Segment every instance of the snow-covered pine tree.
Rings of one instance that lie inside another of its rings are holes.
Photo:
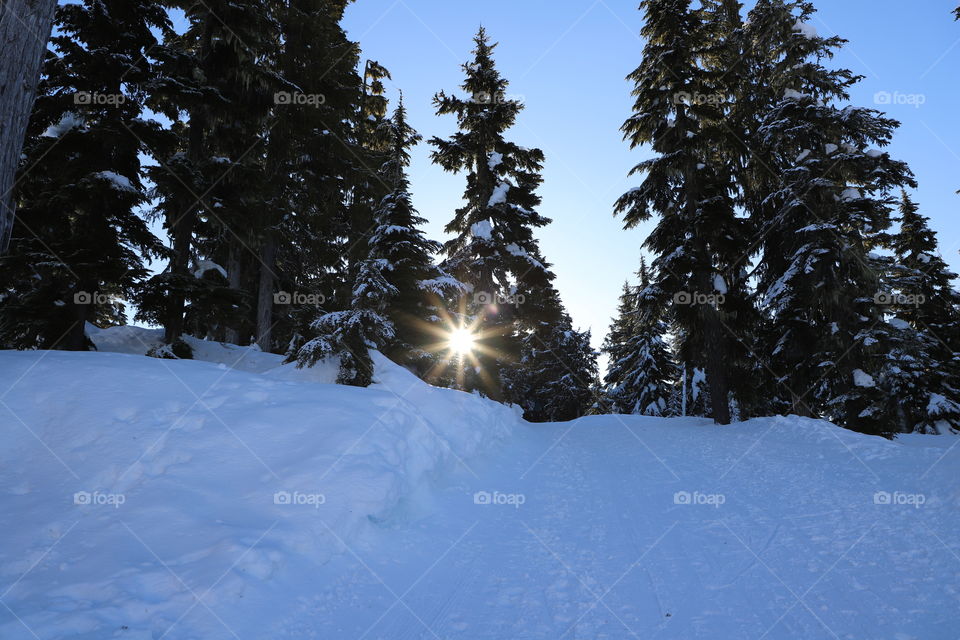
[[[666,416],[672,413],[671,401],[679,375],[666,341],[669,328],[657,300],[657,296],[652,295],[651,286],[654,279],[643,258],[638,272],[639,286],[625,284],[618,311],[603,348],[609,359],[607,372],[604,378],[604,395],[610,411],[616,413]]]
[[[644,244],[656,257],[653,265],[659,277],[649,291],[662,306],[672,303],[672,320],[677,330],[679,359],[706,371],[714,420],[722,425],[731,421],[731,391],[749,365],[741,334],[750,330],[746,315],[750,309],[743,258],[749,251],[752,235],[749,222],[736,214],[732,170],[727,156],[721,151],[731,138],[724,128],[726,87],[718,81],[724,77],[707,66],[708,56],[716,58],[715,39],[704,27],[714,23],[706,10],[692,10],[690,0],[646,0],[640,4],[647,17],[642,33],[646,42],[640,66],[628,77],[634,84],[634,113],[621,128],[632,147],[650,144],[656,156],[635,166],[630,174],[645,174],[642,184],[623,195],[616,203],[615,212],[623,215],[626,228],[631,228],[657,215],[658,223]]]
[[[896,258],[895,262],[899,275],[896,281],[897,290],[893,302],[896,307],[896,316],[918,329],[930,334],[943,346],[938,362],[945,363],[954,360],[960,353],[960,294],[952,287],[957,274],[953,273],[939,253],[936,233],[929,227],[929,218],[919,213],[918,205],[903,190],[899,207],[899,229],[892,239],[892,245]]]
[[[790,45],[770,48],[790,57],[777,62],[783,73],[783,96],[765,115],[758,132],[758,146],[764,146],[782,178],[782,187],[767,197],[773,216],[764,222],[762,233],[762,258],[758,271],[758,292],[771,312],[777,331],[764,353],[770,353],[769,365],[791,394],[791,412],[821,415],[854,430],[887,436],[895,430],[892,418],[883,415],[884,395],[878,383],[891,330],[874,300],[883,266],[872,250],[884,247],[891,222],[891,190],[913,182],[907,166],[872,148],[887,145],[897,123],[870,109],[836,107],[834,101],[847,99],[847,89],[859,79],[848,71],[829,71],[820,64],[843,42],[838,38],[822,39],[806,25],[814,7],[808,2],[765,2],[769,9],[767,30],[790,40]]]
[[[384,278],[383,272],[387,265],[385,260],[370,256],[360,264],[354,286],[350,310],[323,313],[310,325],[316,336],[302,346],[296,354],[297,367],[313,366],[317,361],[334,357],[339,359],[338,383],[355,386],[368,386],[373,380],[374,367],[369,351],[373,349],[380,349],[394,337],[394,328],[387,316],[388,303],[400,293]]]
[[[11,251],[0,263],[6,277],[2,306],[3,344],[23,348],[62,348],[83,351],[91,346],[85,335],[86,322],[118,324],[123,322],[123,303],[146,274],[142,256],[158,256],[163,248],[137,212],[147,199],[141,180],[141,155],[160,132],[158,123],[142,118],[145,86],[151,74],[150,49],[157,44],[152,29],[168,29],[168,15],[155,0],[87,0],[58,7],[53,48],[44,65],[40,93],[33,112],[18,191],[18,211]]]
[[[453,114],[460,129],[448,139],[433,138],[429,142],[437,148],[432,154],[433,161],[449,172],[468,172],[463,207],[459,208],[445,230],[455,236],[443,246],[446,257],[443,267],[455,278],[468,285],[473,298],[461,300],[464,315],[476,319],[478,331],[475,367],[469,366],[467,387],[478,388],[491,397],[502,399],[501,370],[505,363],[518,361],[519,345],[515,335],[514,319],[521,313],[519,295],[530,301],[547,291],[553,277],[533,236],[533,229],[549,224],[549,220],[535,211],[541,200],[536,191],[542,181],[540,174],[544,157],[540,149],[528,149],[506,140],[503,135],[514,123],[523,105],[506,94],[508,83],[497,70],[492,56],[495,47],[482,27],[475,38],[474,60],[462,66],[467,77],[461,86],[467,95],[463,98],[441,92],[434,97],[438,115]],[[548,305],[530,304],[530,309],[548,309]]]
[[[384,261],[383,276],[397,292],[389,301],[388,315],[395,328],[395,337],[385,349],[385,354],[394,361],[410,368],[423,377],[434,369],[437,350],[429,348],[440,340],[443,330],[437,306],[440,301],[455,297],[462,290],[454,282],[445,278],[433,261],[433,255],[439,251],[440,244],[427,238],[420,227],[427,221],[419,215],[413,205],[407,171],[410,161],[410,149],[423,138],[407,123],[406,109],[401,95],[392,116],[385,126],[389,154],[379,173],[379,180],[390,189],[381,199],[374,212],[374,229],[366,243],[371,255]]]
[[[271,226],[277,245],[275,270],[261,269],[261,296],[272,279],[278,291],[298,294],[299,299],[324,300],[324,310],[349,310],[358,269],[348,273],[350,249],[350,197],[356,185],[379,166],[360,144],[355,129],[363,91],[359,72],[359,46],[348,38],[341,23],[348,0],[291,0],[280,13],[283,47],[277,73],[285,84],[278,94],[272,117],[268,147],[270,182],[276,186],[272,206],[277,216]],[[310,326],[317,318],[318,308],[311,304],[273,305],[272,344],[285,345],[292,356],[312,333]],[[365,260],[366,243],[359,243],[362,250],[354,262]]]
[[[604,378],[604,395],[600,408],[606,413],[630,413],[634,403],[630,402],[620,402],[620,393],[616,393],[626,376],[626,368],[619,365],[629,360],[628,342],[636,333],[637,289],[628,282],[624,282],[617,309],[600,351],[608,357],[607,369]],[[645,263],[641,262],[641,268],[645,267]]]
[[[354,141],[357,153],[362,160],[361,170],[353,172],[354,179],[348,194],[348,215],[347,260],[351,275],[355,274],[361,262],[365,259],[368,239],[376,223],[374,212],[380,201],[392,187],[379,176],[379,169],[388,159],[391,147],[388,106],[384,81],[391,79],[389,71],[376,61],[366,60],[362,76],[361,91],[354,116]]]
[[[886,415],[897,416],[899,431],[917,431],[925,433],[942,433],[960,428],[960,403],[958,348],[960,341],[960,295],[953,289],[952,282],[955,276],[938,253],[936,234],[930,229],[927,218],[919,213],[919,209],[904,190],[899,207],[900,229],[893,239],[894,260],[886,260],[890,266],[882,290],[877,293],[875,301],[891,314],[886,366],[879,381],[887,396]]]
[[[565,313],[559,322],[543,322],[521,335],[521,356],[519,362],[504,372],[504,378],[510,400],[524,409],[524,419],[533,422],[549,422],[573,420],[586,414],[594,404],[598,373],[597,353],[592,347],[590,330],[581,331],[574,328],[570,317]]]

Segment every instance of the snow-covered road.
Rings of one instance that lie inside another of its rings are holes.
[[[946,450],[909,447],[871,440],[808,421],[758,421],[724,430],[706,423],[601,417],[569,425],[533,425],[520,430],[506,448],[466,465],[432,497],[423,496],[369,535],[350,545],[317,576],[318,592],[304,596],[271,633],[275,637],[418,639],[435,638],[557,639],[826,638],[956,638],[960,565],[956,532],[959,492],[954,478],[947,493],[929,490],[943,481],[935,466],[923,481],[918,479]],[[877,491],[899,495],[892,502],[920,493],[925,504],[878,504]]]

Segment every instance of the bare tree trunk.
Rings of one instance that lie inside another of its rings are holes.
[[[50,34],[57,0],[3,0],[0,4],[0,256],[8,250],[15,214],[13,190],[29,118],[35,99],[41,64]]]
[[[228,275],[229,288],[235,291],[241,291],[242,275],[242,259],[240,242],[235,237],[231,237],[228,241],[229,248],[227,269]],[[244,322],[244,318],[239,316],[234,319],[234,323],[227,327],[226,332],[226,342],[233,344],[240,344],[241,329]]]
[[[257,325],[256,329],[257,343],[262,352],[272,352],[273,300],[275,281],[275,271],[277,248],[277,239],[275,230],[270,230],[264,239],[261,251],[261,259],[257,306]]]
[[[706,365],[705,371],[710,392],[712,412],[715,423],[725,425],[731,422],[729,395],[728,364],[726,360],[725,339],[718,310],[708,307],[705,320]]]

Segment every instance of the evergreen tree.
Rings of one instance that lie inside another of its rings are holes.
[[[591,332],[575,330],[569,317],[565,314],[560,322],[542,323],[522,337],[521,357],[516,366],[507,370],[504,375],[509,398],[524,409],[524,419],[533,422],[554,422],[572,420],[587,414],[595,399],[595,388],[598,374],[597,353],[590,344]]]
[[[419,216],[413,205],[406,170],[410,162],[410,149],[422,139],[407,123],[406,111],[401,97],[391,119],[385,126],[390,152],[380,171],[380,181],[389,187],[374,211],[374,229],[367,244],[372,255],[384,261],[383,276],[397,292],[390,301],[388,315],[395,329],[395,338],[384,351],[392,360],[424,375],[436,367],[435,357],[430,348],[436,341],[436,336],[443,332],[437,307],[438,303],[459,293],[458,285],[445,278],[433,262],[432,256],[440,250],[440,244],[426,238],[420,227],[427,221]]]
[[[608,371],[604,379],[606,399],[612,413],[666,416],[674,412],[670,401],[674,393],[673,385],[679,376],[666,342],[668,326],[660,310],[656,296],[651,295],[651,275],[643,259],[638,273],[639,287],[632,287],[625,283],[618,312],[604,345],[604,351],[609,357]]]
[[[353,278],[347,272],[350,227],[349,196],[361,173],[366,175],[378,165],[366,156],[356,134],[356,122],[362,96],[362,83],[357,71],[359,46],[348,39],[341,23],[348,0],[290,0],[280,12],[282,49],[275,68],[282,85],[277,93],[269,127],[266,171],[273,186],[259,252],[258,336],[262,348],[287,344],[294,351],[310,332],[309,326],[316,318],[317,308],[311,305],[272,305],[272,296],[295,292],[308,301],[323,299],[329,308],[342,309],[350,307]],[[360,243],[359,261],[365,257],[365,243]]]
[[[897,123],[870,109],[835,107],[833,100],[847,98],[846,89],[858,80],[849,71],[831,72],[820,65],[842,41],[837,38],[823,39],[811,32],[791,13],[791,7],[801,7],[805,19],[813,10],[808,2],[778,3],[769,13],[768,33],[779,33],[795,42],[782,66],[786,75],[784,94],[765,115],[758,131],[758,145],[767,150],[784,182],[781,188],[767,197],[773,216],[762,224],[762,257],[758,272],[758,293],[770,309],[777,331],[776,342],[767,346],[771,367],[791,394],[792,413],[823,415],[850,429],[887,436],[895,429],[883,410],[883,393],[878,382],[891,331],[873,300],[884,266],[872,251],[884,247],[891,221],[890,190],[913,182],[908,167],[871,147],[887,145]]]
[[[262,210],[252,193],[264,184],[259,147],[262,140],[268,93],[273,80],[266,64],[275,48],[274,3],[228,2],[196,3],[180,0],[168,4],[183,11],[188,27],[182,35],[171,34],[156,52],[159,61],[157,77],[153,79],[149,106],[172,121],[170,142],[152,148],[159,165],[148,172],[156,187],[157,215],[162,218],[173,248],[166,271],[152,278],[139,296],[140,319],[164,324],[166,352],[188,358],[190,348],[179,338],[191,316],[193,333],[210,328],[198,311],[208,311],[222,300],[227,306],[216,315],[231,325],[220,329],[217,339],[239,342],[239,324],[248,318],[251,296],[241,289],[244,246],[249,247],[253,233],[245,223],[255,219],[255,211]],[[226,291],[193,274],[201,260],[214,261],[227,273]]]
[[[637,165],[631,173],[644,173],[642,185],[624,194],[616,203],[616,213],[623,215],[627,229],[658,215],[659,221],[645,244],[657,256],[653,265],[659,277],[649,292],[663,306],[673,301],[672,313],[681,341],[678,345],[678,358],[706,371],[715,422],[729,423],[732,383],[748,367],[746,352],[730,326],[746,330],[750,305],[742,259],[749,251],[752,234],[749,222],[736,214],[732,170],[723,154],[717,151],[730,141],[723,124],[725,88],[718,80],[719,75],[705,66],[705,60],[716,54],[708,27],[712,24],[707,10],[692,10],[689,0],[646,0],[640,5],[647,15],[642,34],[646,41],[642,63],[628,78],[635,83],[634,114],[621,127],[632,148],[649,143],[656,156]]]
[[[559,309],[535,303],[535,298],[546,295],[553,277],[533,235],[533,230],[550,222],[534,210],[541,203],[536,191],[542,180],[540,173],[544,157],[540,150],[524,148],[506,140],[503,135],[514,123],[523,105],[506,95],[508,83],[496,69],[492,55],[495,48],[482,28],[475,38],[474,61],[463,66],[467,78],[461,86],[468,96],[462,98],[440,92],[434,97],[438,115],[456,115],[459,130],[448,139],[432,138],[433,161],[449,172],[468,171],[464,203],[445,230],[456,236],[444,245],[446,271],[471,289],[473,300],[460,300],[468,324],[478,326],[476,366],[469,368],[468,388],[479,388],[490,397],[502,399],[501,369],[505,364],[519,360],[519,346],[514,321],[522,312],[521,297],[531,302],[527,316],[546,310],[559,320]],[[529,317],[528,322],[546,319]]]
[[[894,259],[889,261],[890,267],[883,290],[877,293],[875,300],[887,313],[891,313],[887,361],[881,377],[881,386],[887,395],[886,414],[896,418],[898,431],[932,433],[942,433],[960,427],[960,394],[957,389],[958,371],[958,332],[960,328],[960,295],[952,287],[953,274],[938,253],[936,235],[928,226],[928,219],[919,213],[917,205],[903,191],[899,209],[900,229],[893,239]]]
[[[152,71],[147,54],[157,44],[152,29],[169,29],[167,14],[154,0],[87,0],[57,8],[53,52],[48,54],[27,142],[11,253],[0,262],[7,279],[2,299],[2,343],[21,348],[58,348],[85,350],[91,346],[85,335],[86,322],[117,324],[123,323],[123,298],[128,298],[146,273],[143,256],[160,256],[162,247],[137,212],[147,199],[141,179],[141,157],[146,143],[159,137],[159,124],[142,118],[145,88]]]
[[[385,261],[371,257],[361,263],[353,291],[350,310],[323,313],[310,325],[317,335],[301,347],[296,357],[299,367],[312,366],[319,360],[335,357],[339,359],[338,383],[356,386],[367,386],[372,382],[374,369],[369,350],[382,348],[394,335],[393,325],[386,317],[388,301],[399,293],[384,277]]]

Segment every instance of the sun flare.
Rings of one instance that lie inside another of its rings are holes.
[[[475,342],[475,336],[468,328],[457,328],[452,331],[449,336],[449,347],[455,353],[463,355],[472,353]]]

